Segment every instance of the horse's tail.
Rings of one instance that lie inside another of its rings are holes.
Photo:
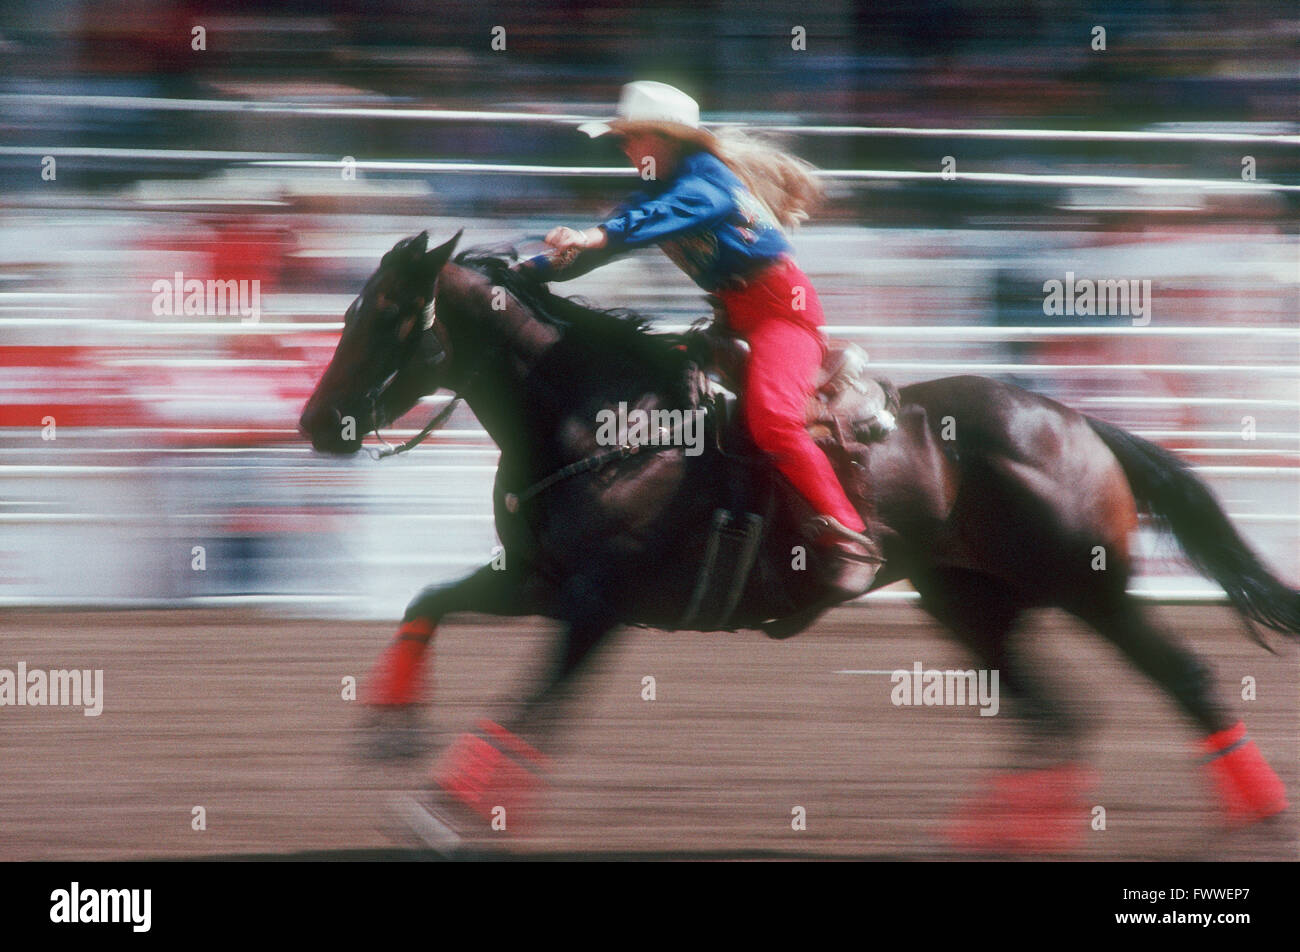
[[[1114,425],[1090,418],[1088,423],[1119,461],[1137,501],[1163,528],[1172,533],[1192,564],[1223,588],[1231,602],[1245,617],[1278,631],[1300,635],[1300,594],[1274,576],[1238,533],[1210,490],[1177,456]]]

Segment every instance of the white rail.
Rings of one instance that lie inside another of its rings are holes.
[[[1173,188],[1244,192],[1300,192],[1300,185],[1288,185],[1259,180],[1176,178],[1117,175],[1042,174],[953,171],[839,170],[821,169],[815,174],[826,179],[850,181],[900,181],[1040,186]],[[255,152],[62,146],[0,146],[0,156],[112,159],[147,161],[243,163],[259,167],[334,170],[342,168],[341,157],[270,156]],[[499,174],[528,176],[633,178],[639,173],[633,168],[621,167],[558,166],[505,163],[449,162],[410,160],[355,160],[350,166],[359,171],[417,174]]]
[[[868,339],[937,339],[962,342],[1091,337],[1250,338],[1300,342],[1300,328],[1276,326],[1133,326],[1129,324],[1072,326],[867,325],[837,324],[827,325],[824,331],[833,336],[858,336]],[[0,327],[94,327],[155,334],[210,334],[223,335],[310,332],[342,332],[343,321],[261,321],[247,324],[235,316],[226,321],[159,321],[66,317],[0,317]],[[94,292],[0,292],[0,312],[43,298],[56,302],[85,300],[88,309],[112,296]],[[341,293],[336,307],[303,315],[312,317],[343,312],[355,297]],[[690,329],[690,323],[654,322],[652,330],[668,333],[681,333]],[[267,304],[274,306],[275,295],[267,295]],[[61,306],[57,309],[66,313],[69,307]]]
[[[332,105],[280,102],[56,94],[0,94],[0,107],[68,107],[128,111],[172,111],[328,118],[372,118],[404,121],[509,123],[577,125],[599,117],[576,114],[511,111],[432,109],[396,106]],[[1059,141],[1300,145],[1300,135],[1238,132],[1146,130],[1112,131],[1106,130],[935,128],[841,125],[773,124],[705,121],[705,126],[722,127],[735,126],[795,134],[879,137],[992,139],[1030,141]]]

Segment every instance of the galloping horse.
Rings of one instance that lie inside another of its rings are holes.
[[[600,414],[620,404],[646,409],[690,409],[691,336],[653,334],[635,314],[601,311],[556,295],[514,270],[508,257],[454,252],[459,235],[430,251],[427,232],[395,244],[349,309],[337,351],[302,413],[300,427],[321,453],[355,454],[365,434],[402,416],[424,395],[446,387],[465,400],[501,451],[493,494],[496,528],[506,557],[455,583],[428,588],[414,599],[369,684],[371,704],[398,709],[416,702],[426,647],[440,622],[453,612],[548,616],[566,625],[550,674],[505,727],[488,721],[453,745],[438,771],[442,790],[486,817],[489,805],[531,791],[546,713],[597,646],[620,624],[707,631],[709,622],[684,619],[710,545],[712,515],[738,498],[775,500],[728,628],[761,628],[783,637],[810,623],[820,610],[815,546],[805,548],[797,502],[769,467],[738,462],[713,440],[696,456],[680,445],[612,448],[598,438]],[[1027,608],[1056,605],[1092,626],[1169,695],[1200,730],[1227,819],[1241,824],[1274,815],[1287,807],[1282,783],[1213,691],[1209,670],[1193,653],[1151,626],[1127,590],[1132,568],[1130,538],[1144,509],[1172,533],[1196,568],[1217,582],[1246,619],[1292,635],[1300,633],[1300,595],[1275,577],[1248,548],[1208,489],[1172,454],[1127,432],[1025,390],[981,377],[963,375],[901,387],[896,429],[870,448],[864,516],[875,528],[885,559],[875,587],[907,578],[921,595],[922,605],[990,669],[996,669],[1015,709],[1026,718],[1038,763],[1002,777],[949,828],[959,845],[1009,850],[1064,849],[1074,840],[1087,773],[1070,761],[1081,731],[1009,645],[1009,634]]]

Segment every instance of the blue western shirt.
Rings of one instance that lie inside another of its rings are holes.
[[[712,292],[731,279],[754,271],[792,249],[771,214],[727,165],[706,150],[682,157],[672,178],[629,197],[601,227],[606,233],[610,253],[660,244],[666,254],[702,288]]]

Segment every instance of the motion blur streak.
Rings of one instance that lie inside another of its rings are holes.
[[[495,542],[488,491],[498,454],[465,408],[418,450],[385,462],[315,456],[296,429],[299,411],[335,347],[344,313],[387,248],[424,228],[439,242],[464,227],[463,246],[521,244],[559,224],[593,223],[631,184],[615,147],[577,134],[576,120],[607,114],[623,81],[656,77],[690,88],[711,120],[776,129],[791,150],[830,172],[827,207],[794,238],[801,265],[815,281],[833,333],[857,340],[898,384],[969,370],[1008,379],[1139,433],[1183,455],[1214,488],[1244,535],[1285,580],[1300,578],[1300,292],[1296,225],[1300,169],[1290,2],[1106,5],[1106,48],[1096,49],[1093,12],[1067,3],[841,2],[787,7],[775,1],[670,2],[645,11],[511,0],[388,0],[324,14],[301,2],[254,14],[235,2],[16,0],[0,12],[0,607],[259,608],[277,617],[395,620],[416,590],[489,561]],[[681,326],[708,312],[708,304],[668,260],[653,254],[624,259],[559,289]],[[1150,282],[1146,315],[1046,313],[1045,285],[1069,275],[1098,282]],[[107,669],[107,702],[131,696],[120,667],[167,642],[144,622],[83,643],[64,642],[68,664]],[[1217,592],[1144,529],[1141,590],[1157,598],[1213,599]],[[331,647],[357,674],[387,628],[328,628]],[[260,292],[257,319],[184,292],[188,280]],[[50,826],[30,840],[0,840],[0,859],[78,855]],[[194,849],[176,840],[90,838],[95,855],[138,856]],[[322,848],[325,834],[272,843],[261,819],[225,849]],[[6,631],[37,665],[42,615],[12,615]],[[805,668],[888,667],[915,654],[862,659],[827,649]],[[393,442],[416,431],[448,398],[435,395],[382,435]],[[910,618],[889,592],[861,620]],[[465,685],[450,696],[473,709],[499,682]],[[907,854],[906,826],[893,825],[883,850]],[[269,665],[276,638],[247,634]],[[791,49],[792,23],[807,29],[806,50]],[[82,616],[68,616],[67,631],[100,631]],[[493,25],[506,24],[506,49],[490,47]]]

